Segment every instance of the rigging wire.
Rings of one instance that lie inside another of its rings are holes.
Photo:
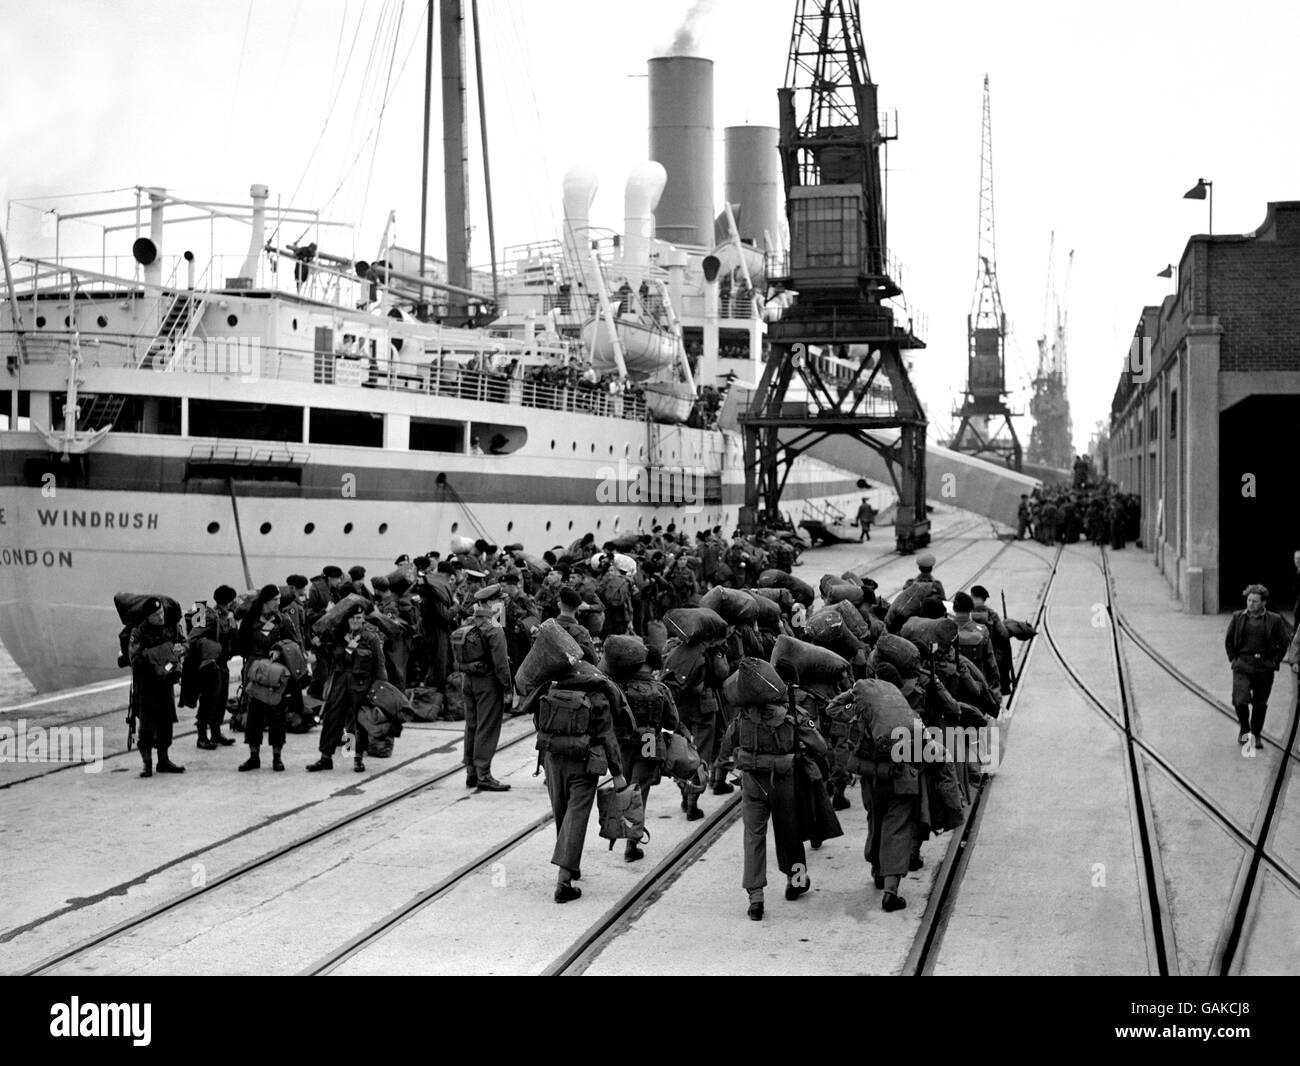
[[[392,35],[392,44],[384,86],[383,99],[376,122],[377,128],[381,128],[388,101],[391,95],[392,73],[400,37],[400,28],[405,6],[403,2],[398,8],[396,21]],[[358,225],[364,224],[364,216],[376,158],[381,137],[381,133],[377,131],[374,142],[370,164],[363,193],[360,211],[357,216]],[[412,40],[418,40],[420,36],[419,30],[423,23],[423,16]]]

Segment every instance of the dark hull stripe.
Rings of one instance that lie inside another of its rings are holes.
[[[53,471],[60,485],[83,490],[227,495],[228,491],[224,478],[186,478],[186,458],[104,453],[85,455],[80,472],[62,466],[47,451],[0,451],[0,487],[40,487],[41,474],[32,475],[32,469]],[[238,496],[298,499],[340,499],[345,485],[351,485],[356,499],[399,502],[444,502],[452,497],[437,481],[438,470],[395,469],[323,464],[301,466],[302,483],[235,479]],[[589,506],[600,502],[602,479],[453,470],[447,472],[447,483],[468,504],[508,503],[523,506]],[[841,477],[822,481],[789,482],[782,498],[794,500],[854,493],[857,480]],[[741,483],[722,483],[722,505],[743,504],[744,489]],[[703,477],[686,482],[692,494],[704,492]],[[653,506],[651,498],[632,503],[625,498],[610,503]]]

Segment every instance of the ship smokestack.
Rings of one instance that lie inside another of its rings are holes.
[[[649,59],[649,156],[663,166],[668,178],[656,215],[656,236],[665,241],[713,247],[714,239],[713,181],[713,62],[707,58],[675,55]]]
[[[150,203],[150,237],[154,250],[154,258],[144,265],[144,280],[146,285],[160,286],[162,281],[162,255],[164,224],[164,212],[166,201],[166,189],[158,187],[146,188]]]
[[[725,129],[725,166],[724,193],[726,200],[736,208],[736,223],[742,240],[752,240],[755,248],[771,253],[780,251],[783,247],[782,226],[784,219],[782,204],[782,179],[778,146],[779,132],[775,127],[759,126],[732,126]]]
[[[635,273],[644,273],[649,264],[651,244],[655,234],[655,210],[661,198],[667,179],[665,168],[659,163],[652,160],[638,165],[629,176],[625,190],[625,214],[623,264]]]
[[[250,187],[250,194],[253,200],[252,217],[252,230],[246,259],[240,270],[240,278],[245,280],[248,285],[252,285],[256,277],[258,264],[265,241],[265,217],[268,188],[265,184],[255,184]]]

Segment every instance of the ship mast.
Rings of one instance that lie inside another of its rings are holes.
[[[464,14],[462,0],[440,0],[442,116],[444,151],[444,185],[447,255],[447,283],[462,289],[469,289],[469,262],[470,224],[468,194],[468,154],[466,134],[466,99],[464,41]],[[468,302],[464,296],[454,292],[449,295],[449,324],[462,325],[468,320]]]

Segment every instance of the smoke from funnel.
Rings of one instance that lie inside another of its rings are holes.
[[[711,12],[712,0],[694,0],[676,31],[667,55],[673,56],[692,55],[696,53],[699,43],[696,34],[698,24]]]

